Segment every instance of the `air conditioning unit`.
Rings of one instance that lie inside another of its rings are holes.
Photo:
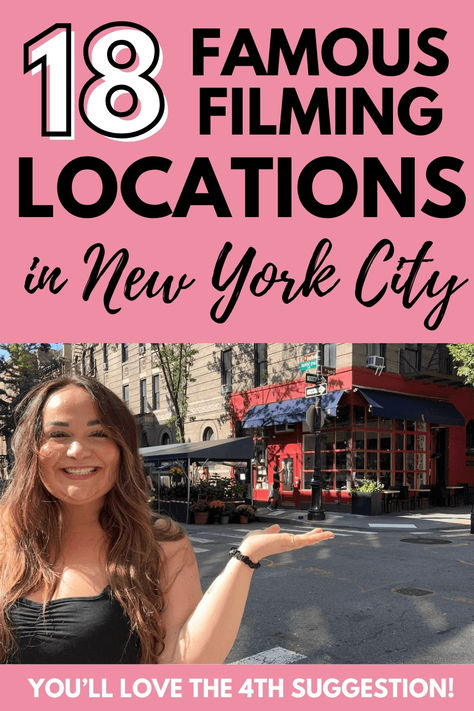
[[[146,350],[146,346],[144,345],[140,345],[139,348],[139,353],[140,355],[145,354]]]
[[[385,361],[384,357],[375,355],[369,355],[371,356],[367,356],[367,361],[366,363],[367,367],[372,368],[377,368],[384,367]]]
[[[103,362],[102,366],[104,371],[107,371],[108,369],[108,363],[104,362]]]
[[[371,355],[367,357],[366,364],[368,368],[373,368],[375,371],[375,375],[381,375],[385,367],[385,359],[383,356]]]
[[[232,386],[229,384],[222,384],[221,387],[221,394],[223,395],[228,394],[232,392]]]

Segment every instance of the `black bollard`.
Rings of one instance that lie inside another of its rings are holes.
[[[470,532],[472,534],[474,534],[474,502],[471,509],[471,513],[470,517],[471,521]]]

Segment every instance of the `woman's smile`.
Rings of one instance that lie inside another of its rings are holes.
[[[85,478],[94,475],[98,471],[98,467],[71,468],[69,467],[64,469],[65,474],[72,478]]]

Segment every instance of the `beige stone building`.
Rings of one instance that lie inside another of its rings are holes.
[[[282,383],[288,383],[288,394],[293,382],[303,376],[299,364],[317,353],[317,343],[272,343],[266,344],[244,343],[193,343],[195,351],[191,380],[188,385],[189,407],[185,433],[186,440],[195,442],[210,439],[223,439],[234,435],[229,400],[231,394],[264,386],[280,387]],[[156,356],[150,343],[109,344],[64,344],[63,355],[73,371],[93,375],[110,388],[126,402],[137,417],[141,428],[143,446],[166,444],[176,441],[169,396]],[[461,381],[453,374],[451,361],[446,347],[441,344],[376,344],[330,343],[322,345],[322,365],[335,368],[338,372],[353,368],[375,368],[378,362],[384,374],[391,373],[412,378],[430,378],[446,384],[459,385]]]

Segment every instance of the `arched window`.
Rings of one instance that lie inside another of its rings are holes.
[[[466,456],[473,457],[474,455],[474,420],[470,420],[466,426]]]
[[[203,436],[203,441],[209,441],[214,439],[215,435],[213,430],[211,427],[207,427],[204,429]]]
[[[171,443],[171,439],[169,434],[168,432],[164,432],[161,437],[161,444],[163,445],[167,445]]]

